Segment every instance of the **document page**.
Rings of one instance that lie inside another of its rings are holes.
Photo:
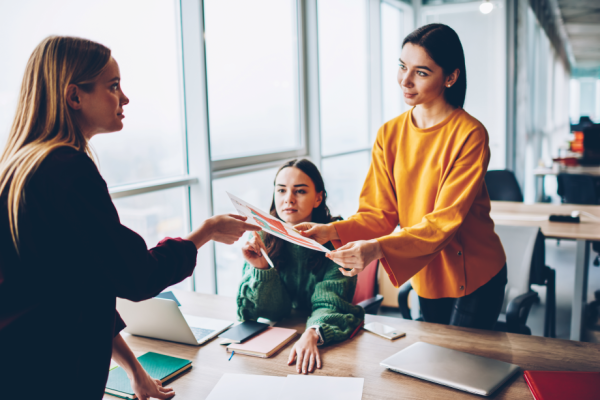
[[[315,376],[301,375],[288,375],[286,381],[285,379],[282,399],[289,400],[362,400],[362,395],[364,382],[364,378],[336,377]]]
[[[299,233],[290,225],[272,216],[267,212],[261,210],[256,207],[249,204],[235,196],[227,192],[234,206],[240,215],[248,217],[247,222],[254,225],[260,226],[264,232],[268,233],[295,244],[311,249],[324,252],[331,251],[312,239],[304,237]]]
[[[253,400],[282,400],[281,394],[286,377],[282,377],[259,375],[235,374],[225,373],[209,395],[206,400],[230,400],[234,399]]]

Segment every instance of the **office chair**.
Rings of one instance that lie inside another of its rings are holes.
[[[487,172],[485,176],[485,182],[491,201],[508,201],[523,202],[523,196],[521,190],[513,172],[508,170],[493,170]]]
[[[600,204],[600,179],[589,175],[580,175],[563,173],[557,176],[558,187],[557,192],[561,198],[562,203],[588,205],[595,205]],[[600,242],[592,242],[592,248],[597,254],[593,262],[593,266],[600,266],[600,257],[598,253],[600,253]]]
[[[382,295],[378,294],[377,277],[379,261],[375,260],[368,265],[362,272],[357,275],[357,284],[352,304],[360,306],[364,309],[366,314],[377,314],[382,303],[383,299]]]
[[[555,271],[545,265],[545,244],[543,235],[538,227],[516,226],[495,226],[496,232],[502,241],[507,257],[508,280],[503,308],[494,330],[531,335],[531,330],[526,324],[529,312],[533,304],[539,300],[538,294],[530,288],[531,284],[538,284],[547,286],[544,332],[544,337],[555,337],[556,292],[555,285]],[[398,297],[399,308],[404,319],[412,319],[411,311],[408,305],[408,298],[412,288],[410,281],[402,285]],[[422,317],[416,319],[423,321]]]

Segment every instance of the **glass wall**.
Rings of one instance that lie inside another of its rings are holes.
[[[369,146],[369,102],[368,81],[369,77],[368,2],[364,0],[318,0],[319,94],[320,92],[321,143],[323,155],[331,155],[363,148]]]
[[[409,109],[404,100],[402,90],[398,82],[397,77],[399,66],[399,59],[402,47],[402,42],[408,31],[405,21],[405,11],[385,2],[381,2],[381,43],[382,65],[383,119],[386,121],[391,120]]]
[[[299,79],[297,7],[295,0],[258,0],[254,1],[240,0],[204,0],[206,56],[211,159],[218,160],[297,149],[302,146],[299,122]]]
[[[461,41],[465,55],[467,78],[467,90],[464,108],[470,114],[482,122],[488,131],[490,142],[491,157],[489,166],[490,170],[505,168],[506,160],[506,53],[506,24],[505,1],[493,2],[497,5],[490,14],[482,14],[479,9],[480,2],[434,6],[423,6],[421,24],[438,22],[448,25],[456,31]]]

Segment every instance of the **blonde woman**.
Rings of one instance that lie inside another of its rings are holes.
[[[94,135],[123,129],[124,107],[130,102],[121,89],[119,68],[109,49],[93,41],[68,37],[50,37],[41,42],[31,55],[25,71],[16,114],[0,164],[0,383],[3,398],[38,399],[60,391],[61,398],[101,399],[103,395],[111,357],[126,370],[135,392],[140,399],[172,397],[174,393],[171,388],[164,388],[144,371],[118,332],[125,326],[115,309],[116,296],[136,301],[147,299],[191,275],[196,263],[197,249],[210,240],[231,244],[247,230],[258,230],[238,216],[222,215],[208,219],[186,238],[165,239],[149,251],[142,237],[121,225],[105,183],[90,156],[89,141]]]

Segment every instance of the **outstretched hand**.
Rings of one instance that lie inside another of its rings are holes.
[[[376,239],[367,241],[361,241],[351,242],[337,249],[326,254],[326,257],[330,259],[343,268],[338,268],[344,276],[354,276],[363,271],[365,267],[373,261],[384,257],[383,252],[379,243]]]
[[[247,217],[234,214],[228,214],[226,215],[218,215],[210,218],[211,224],[211,236],[212,240],[226,244],[232,244],[238,240],[247,231],[261,231],[260,227],[245,222]]]
[[[339,240],[339,237],[335,228],[333,225],[325,224],[321,224],[309,222],[306,222],[295,225],[294,227],[302,236],[310,238],[314,240],[320,244],[324,244],[329,242],[332,240]]]

